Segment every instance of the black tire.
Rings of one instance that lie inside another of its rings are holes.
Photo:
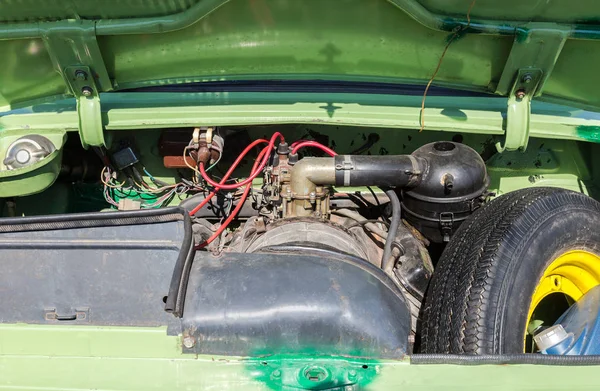
[[[536,286],[546,268],[558,254],[577,249],[585,250],[600,255],[600,203],[582,194],[555,188],[534,188],[512,192],[497,198],[478,210],[462,224],[444,251],[434,273],[424,304],[422,334],[422,350],[427,353],[474,354],[498,354],[523,353],[525,333],[530,302]]]

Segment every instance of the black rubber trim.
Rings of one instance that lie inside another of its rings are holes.
[[[195,248],[193,239],[191,218],[187,212],[183,210],[184,232],[184,236],[181,249],[177,260],[174,269],[165,306],[165,311],[171,313],[176,317],[182,317],[185,298],[189,277],[195,253]]]
[[[460,365],[504,365],[508,364],[517,365],[521,364],[536,365],[575,366],[589,366],[600,365],[600,355],[575,356],[528,354],[485,355],[462,355],[440,354],[416,354],[409,357],[411,365],[433,365],[437,364]]]
[[[133,211],[111,212],[99,212],[72,214],[49,215],[45,216],[1,218],[0,221],[0,233],[55,230],[128,225],[159,223],[175,221],[181,221],[186,214],[183,209],[176,207],[167,208]]]
[[[329,80],[293,80],[278,79],[274,80],[243,80],[185,83],[160,86],[153,86],[125,89],[120,92],[177,92],[181,93],[190,92],[289,92],[313,92],[371,94],[402,95],[407,96],[422,96],[425,89],[424,85],[370,82],[352,82]],[[492,98],[497,96],[489,93],[438,87],[432,87],[428,90],[428,96],[440,96]]]

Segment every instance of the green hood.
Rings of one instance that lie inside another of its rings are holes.
[[[88,67],[93,74],[97,88],[103,92],[143,87],[212,81],[261,80],[331,80],[425,85],[431,77],[447,44],[451,41],[433,85],[506,95],[514,90],[515,79],[527,71],[535,75],[535,98],[595,110],[600,109],[600,95],[597,91],[596,64],[600,63],[600,26],[596,22],[600,16],[600,2],[596,0],[503,0],[221,0],[190,0],[168,1],[140,0],[55,1],[39,0],[8,0],[0,3],[0,100],[0,108],[15,108],[36,101],[59,98],[73,90],[73,75],[67,71],[74,67]]]

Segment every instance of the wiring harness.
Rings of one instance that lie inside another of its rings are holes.
[[[269,162],[276,147],[276,142],[285,143],[284,135],[276,131],[269,140],[259,139],[252,142],[243,150],[223,176],[218,181],[210,177],[209,173],[221,160],[223,153],[207,168],[202,161],[195,166],[189,162],[189,153],[193,148],[193,140],[184,148],[182,157],[186,165],[194,174],[191,180],[183,179],[174,184],[168,184],[157,179],[135,158],[129,158],[127,167],[123,167],[119,170],[114,169],[105,152],[98,151],[105,164],[101,174],[101,181],[104,187],[103,196],[109,204],[116,208],[120,208],[120,201],[126,199],[139,201],[139,208],[146,209],[165,207],[176,197],[182,199],[193,192],[205,193],[205,198],[189,212],[192,217],[203,208],[210,204],[212,199],[218,194],[225,192],[225,197],[228,201],[227,211],[216,231],[206,240],[196,247],[201,249],[207,246],[219,237],[236,217],[242,208],[252,189],[252,182],[261,175]],[[263,145],[258,154],[248,177],[242,180],[236,180],[229,178],[240,164],[253,150]],[[293,154],[297,154],[299,149],[307,147],[317,148],[332,156],[336,155],[335,151],[315,141],[308,141],[300,140],[291,145]]]

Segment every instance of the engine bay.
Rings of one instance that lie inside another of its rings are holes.
[[[500,192],[503,180],[520,180],[532,186],[551,180],[553,168],[562,157],[560,148],[554,149],[553,140],[532,140],[535,154],[497,154],[491,139],[483,135],[460,134],[322,126],[281,125],[248,127],[206,127],[153,130],[145,132],[111,131],[109,147],[80,148],[77,137],[70,137],[63,148],[62,163],[55,183],[43,192],[23,197],[4,198],[2,208],[4,216],[28,216],[100,211],[126,213],[142,210],[157,210],[177,206],[189,215],[194,250],[217,258],[248,254],[303,255],[316,253],[319,257],[358,259],[383,272],[401,293],[410,315],[410,351],[419,352],[422,327],[422,305],[439,257],[463,222]],[[41,162],[54,152],[51,142],[38,135],[21,137],[10,146],[2,164],[9,171]],[[174,296],[166,295],[164,300],[166,312],[180,313]],[[548,180],[539,175],[547,166]],[[522,175],[531,166],[531,175]]]

